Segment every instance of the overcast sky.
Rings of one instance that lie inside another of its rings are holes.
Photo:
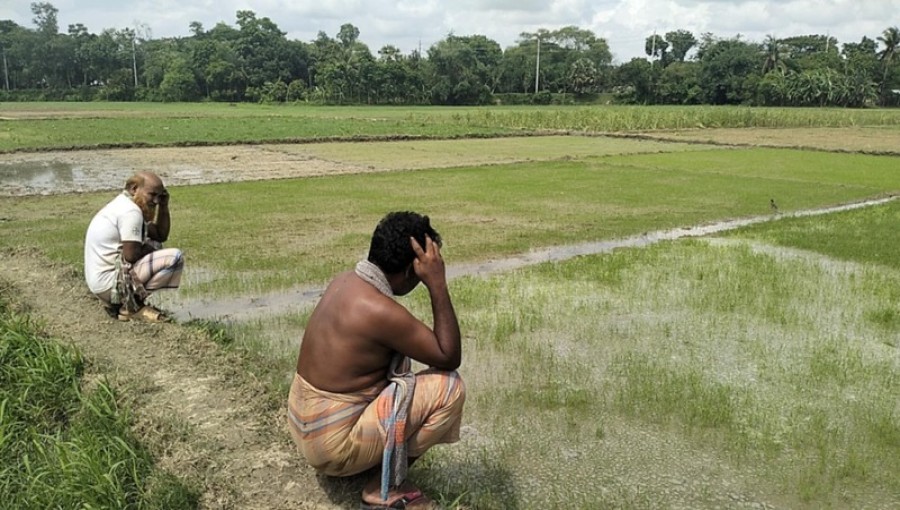
[[[60,30],[65,33],[69,24],[82,23],[94,34],[106,28],[149,27],[151,38],[189,36],[189,23],[197,20],[208,30],[221,21],[235,27],[237,10],[253,10],[258,18],[269,17],[290,39],[311,42],[320,30],[334,38],[341,25],[350,22],[360,30],[359,40],[367,45],[374,56],[383,45],[392,44],[405,53],[421,47],[423,51],[452,32],[457,36],[485,35],[505,48],[515,44],[520,33],[572,25],[591,31],[608,42],[615,62],[620,63],[643,54],[644,40],[655,31],[661,35],[676,29],[688,29],[698,38],[706,31],[724,39],[740,34],[746,40],[760,42],[769,34],[779,37],[826,33],[842,42],[858,42],[864,35],[874,39],[890,26],[900,26],[900,0],[368,0],[50,0],[57,9]],[[34,28],[29,0],[0,0],[0,19],[10,19],[22,26]]]

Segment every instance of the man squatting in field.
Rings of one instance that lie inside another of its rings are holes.
[[[405,479],[408,465],[435,444],[458,442],[465,392],[464,384],[456,371],[461,362],[461,342],[459,326],[448,290],[439,234],[431,227],[429,217],[410,212],[397,212],[386,214],[374,231],[367,260],[357,263],[355,270],[341,273],[330,283],[313,312],[306,327],[288,402],[288,421],[292,438],[311,466],[329,476],[350,476],[371,469],[372,475],[362,490],[362,508],[431,508],[433,502]],[[432,299],[433,329],[422,323],[392,297],[410,293],[422,281]],[[409,358],[431,367],[413,374]]]
[[[154,290],[179,287],[184,262],[182,252],[173,248],[163,249],[162,244],[167,240],[170,229],[169,194],[159,176],[150,172],[139,172],[126,181],[124,190],[94,216],[87,229],[84,248],[85,278],[91,292],[103,302],[109,312],[122,320],[164,321],[167,317],[144,301]]]

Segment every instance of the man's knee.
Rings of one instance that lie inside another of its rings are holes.
[[[179,249],[173,249],[173,259],[172,268],[176,270],[183,269],[184,265],[184,257],[182,251]]]
[[[465,400],[466,392],[466,388],[463,380],[457,371],[448,371],[431,368],[418,373],[417,375],[423,376],[427,379],[434,378],[435,388],[441,393],[435,396],[441,403],[441,407],[447,408],[462,406]]]

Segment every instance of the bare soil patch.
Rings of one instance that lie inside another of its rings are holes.
[[[888,127],[852,127],[848,128],[743,128],[697,129],[645,132],[636,135],[643,138],[664,141],[763,147],[778,147],[808,149],[836,152],[858,152],[862,153],[900,155],[900,129]]]
[[[7,175],[0,182],[0,196],[36,195],[94,191],[120,188],[128,177],[138,171],[152,171],[162,176],[167,185],[176,186],[252,180],[274,179],[355,173],[372,170],[364,166],[323,160],[302,152],[285,150],[280,145],[235,145],[210,147],[113,149],[84,151],[64,151],[6,154],[0,160],[0,169],[7,169]]]
[[[208,146],[45,151],[0,154],[0,196],[38,195],[94,191],[119,188],[130,175],[137,171],[149,170],[161,175],[168,185],[175,186],[239,181],[293,178],[466,166],[478,166],[533,161],[543,161],[600,156],[612,154],[701,150],[700,146],[606,137],[534,136],[526,137],[479,138],[456,140],[409,140],[347,141],[319,143],[239,144]]]

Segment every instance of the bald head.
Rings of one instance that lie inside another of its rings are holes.
[[[137,188],[141,188],[147,186],[162,186],[162,181],[159,176],[152,172],[147,171],[143,171],[135,174],[126,180],[125,186],[125,190],[133,193]]]
[[[132,199],[140,208],[146,221],[151,221],[155,218],[156,209],[162,195],[167,195],[167,192],[160,177],[152,172],[138,172],[127,180],[125,186],[125,190]]]

